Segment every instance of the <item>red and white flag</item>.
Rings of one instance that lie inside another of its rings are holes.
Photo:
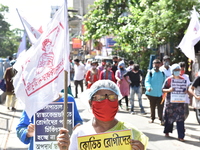
[[[68,24],[68,18],[67,12],[65,4],[58,10],[49,24],[47,29],[41,36],[35,44],[28,50],[27,50],[25,55],[23,55],[27,57],[22,61],[17,61],[21,67],[17,70],[18,72],[14,78],[13,85],[14,83],[15,92],[17,99],[21,100],[25,105],[25,110],[29,118],[30,118],[39,110],[43,108],[48,104],[53,101],[57,99],[60,91],[64,88],[64,69],[69,72],[69,38],[67,22]]]
[[[26,32],[24,32],[23,36],[20,43],[17,54],[17,58],[21,53],[22,52],[25,50],[26,50],[26,35],[27,37]]]
[[[195,9],[194,9],[191,15],[191,19],[189,25],[187,29],[187,31],[182,40],[180,43],[177,48],[180,48],[185,55],[192,60],[195,61],[195,52],[194,47],[196,43],[200,40],[200,27],[199,16],[198,11],[197,13]]]
[[[42,34],[31,25],[30,24],[25,18],[26,17],[22,17],[18,11],[17,9],[17,11],[21,21],[24,28],[27,33],[27,35],[31,43],[34,44],[41,35]]]

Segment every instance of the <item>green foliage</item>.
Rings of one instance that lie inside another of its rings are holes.
[[[10,29],[10,24],[6,22],[4,17],[5,15],[9,10],[10,9],[6,6],[0,4],[0,46],[0,57],[2,57],[4,58],[8,56],[12,56],[14,52],[15,53],[16,53],[20,42],[20,38],[19,36],[20,30],[18,29],[16,29],[12,31]]]
[[[147,47],[152,48],[158,48],[159,46],[173,41],[174,45],[173,49],[176,51],[176,47],[181,40],[188,26],[190,19],[190,14],[194,5],[198,11],[200,7],[199,0],[97,0],[91,8],[91,11],[85,15],[85,21],[84,23],[87,30],[83,40],[87,41],[91,39],[96,40],[103,36],[110,35],[114,36],[117,42],[116,46],[119,47],[123,51],[131,53],[134,53],[142,51]],[[132,59],[135,59],[133,55]],[[152,52],[150,49],[150,53]]]

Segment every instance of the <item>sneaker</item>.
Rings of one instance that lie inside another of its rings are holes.
[[[141,114],[145,114],[147,113],[143,110],[141,110]]]
[[[131,115],[134,115],[137,114],[133,111],[131,111]]]
[[[16,108],[12,107],[12,111],[16,111]]]

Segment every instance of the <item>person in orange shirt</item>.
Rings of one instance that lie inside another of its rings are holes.
[[[91,67],[86,73],[85,79],[87,83],[87,89],[89,89],[93,83],[97,81],[99,78],[99,72],[97,68],[98,64],[98,62],[96,61],[92,61],[91,63]]]

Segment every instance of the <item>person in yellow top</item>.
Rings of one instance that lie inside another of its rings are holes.
[[[68,132],[68,130],[64,128],[61,129],[59,134],[57,137],[58,147],[59,145],[60,150],[64,150],[63,146],[67,147],[67,149],[72,150],[78,150],[78,137],[83,136],[101,133],[113,131],[123,130],[128,129],[132,129],[133,140],[132,138],[130,141],[130,148],[132,148],[132,150],[146,150],[149,138],[144,134],[140,131],[134,127],[127,126],[126,123],[119,121],[115,118],[116,114],[118,111],[118,101],[122,96],[120,92],[119,88],[113,81],[107,80],[99,80],[94,83],[85,93],[86,93],[84,97],[85,99],[89,100],[89,104],[91,108],[94,115],[94,118],[90,121],[76,128],[73,132],[71,136],[72,137],[69,137]]]

